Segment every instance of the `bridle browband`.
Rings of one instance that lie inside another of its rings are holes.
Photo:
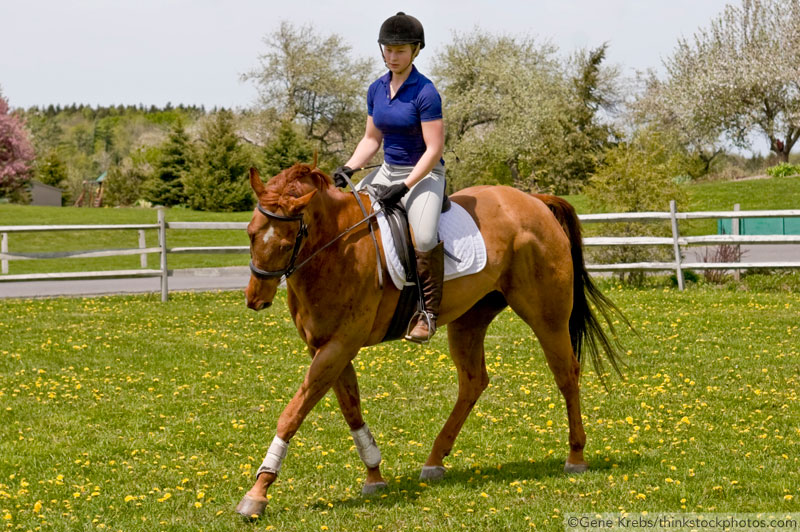
[[[288,222],[299,221],[300,225],[295,238],[295,242],[292,254],[286,267],[280,270],[269,271],[258,268],[254,263],[251,256],[249,266],[251,271],[257,278],[264,279],[269,279],[277,277],[284,279],[288,279],[292,274],[303,266],[319,253],[334,243],[354,229],[363,223],[373,218],[379,214],[381,210],[376,210],[369,214],[364,218],[347,228],[333,239],[312,253],[311,255],[295,266],[296,260],[303,242],[304,238],[308,236],[308,225],[305,223],[303,214],[290,216],[281,215],[270,211],[264,208],[259,202],[256,207],[262,214],[269,218],[279,221]]]

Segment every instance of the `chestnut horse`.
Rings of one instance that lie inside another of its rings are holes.
[[[312,361],[302,384],[277,421],[277,433],[257,474],[255,483],[236,508],[243,516],[260,516],[266,507],[267,489],[276,479],[289,442],[313,407],[332,387],[367,471],[364,494],[387,486],[380,472],[381,454],[363,418],[356,375],[352,363],[361,348],[382,342],[401,293],[389,282],[379,287],[376,253],[364,215],[354,195],[336,189],[327,175],[310,165],[297,164],[263,183],[255,169],[250,170],[250,182],[259,202],[247,229],[250,241],[252,275],[246,290],[247,306],[257,311],[271,306],[282,275],[298,270],[287,278],[288,306],[300,335],[308,346]],[[588,351],[598,374],[603,375],[602,353],[616,370],[619,346],[609,340],[589,305],[590,300],[607,321],[617,308],[595,288],[585,268],[579,222],[573,207],[559,197],[529,194],[505,186],[479,186],[460,191],[450,197],[475,219],[487,247],[487,264],[481,272],[445,282],[438,324],[447,324],[449,347],[458,375],[458,398],[422,469],[421,478],[433,480],[444,477],[443,459],[450,453],[460,429],[488,382],[483,343],[490,322],[508,305],[534,330],[566,404],[569,428],[569,451],[564,471],[584,472],[588,467],[583,454],[585,435],[581,418],[579,384],[581,351]],[[355,225],[354,229],[336,241],[336,237]]]

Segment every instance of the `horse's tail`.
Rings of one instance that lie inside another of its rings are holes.
[[[573,307],[569,322],[569,328],[573,349],[578,360],[582,360],[582,352],[586,350],[599,377],[603,382],[604,374],[604,366],[601,350],[613,368],[621,376],[619,365],[623,363],[621,356],[621,346],[616,338],[613,321],[615,315],[629,326],[631,325],[616,305],[607,297],[601,293],[592,280],[585,266],[580,222],[574,207],[564,199],[552,195],[534,194],[536,198],[542,201],[549,208],[563,228],[570,240],[574,279],[573,296]],[[599,312],[608,325],[612,337],[607,335],[591,306]]]

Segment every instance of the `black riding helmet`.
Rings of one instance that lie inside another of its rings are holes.
[[[403,12],[398,12],[397,14],[385,20],[380,29],[378,41],[379,45],[391,45],[414,44],[419,43],[421,49],[425,47],[424,32],[423,27],[419,20],[412,16],[407,15]]]

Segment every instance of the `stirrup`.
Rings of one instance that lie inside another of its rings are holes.
[[[433,321],[437,318],[433,314],[426,311],[422,311],[418,310],[413,314],[406,331],[405,339],[412,342],[422,344],[429,342],[435,333],[436,326]],[[416,325],[418,320],[424,318],[426,320],[428,327],[428,336],[424,339],[413,337],[410,334],[412,330]]]

